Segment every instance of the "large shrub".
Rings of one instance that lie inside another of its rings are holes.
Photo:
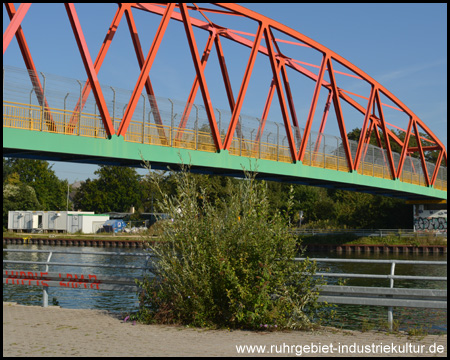
[[[254,329],[266,328],[277,329],[311,327],[313,318],[322,310],[316,300],[318,293],[312,290],[318,281],[312,275],[315,271],[315,264],[309,261],[299,262],[291,261],[298,253],[296,239],[289,230],[287,215],[278,213],[270,216],[265,183],[258,181],[250,174],[236,186],[230,187],[228,196],[212,205],[206,192],[196,184],[196,178],[185,169],[176,175],[177,195],[173,197],[162,194],[160,211],[170,214],[173,221],[164,221],[160,241],[149,243],[149,249],[154,255],[153,270],[154,277],[148,277],[140,284],[144,290],[141,296],[141,308],[135,316],[142,321],[152,323],[170,323],[197,326]]]

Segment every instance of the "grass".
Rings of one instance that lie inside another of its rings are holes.
[[[59,238],[83,240],[90,240],[129,241],[135,241],[140,240],[144,238],[144,234],[128,234],[126,233],[113,235],[108,233],[92,234],[78,234],[56,233],[39,233],[35,234],[29,233],[3,232],[3,238],[37,238],[41,239],[54,238]]]
[[[409,338],[417,337],[417,338],[421,340],[422,339],[426,336],[428,335],[428,330],[422,326],[418,327],[415,327],[408,330],[408,334]]]
[[[447,246],[447,238],[442,236],[438,237],[434,236],[434,234],[430,234],[422,236],[406,236],[390,235],[383,237],[359,237],[352,234],[331,234],[329,235],[317,235],[313,236],[309,235],[299,235],[303,245],[313,244],[316,245],[322,244],[331,245],[402,245],[421,246],[440,245]]]

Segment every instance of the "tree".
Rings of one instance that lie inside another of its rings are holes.
[[[10,180],[3,184],[3,231],[6,231],[8,220],[8,212],[16,210],[41,210],[41,206],[36,196],[35,190],[30,186],[20,182],[17,176],[13,176]]]
[[[291,260],[298,254],[296,238],[289,228],[287,215],[292,204],[292,190],[287,197],[286,212],[272,212],[266,195],[267,186],[250,175],[222,199],[213,204],[207,190],[198,183],[201,177],[193,176],[185,169],[175,175],[176,193],[170,196],[161,191],[162,202],[158,206],[173,219],[162,223],[162,234],[160,240],[149,244],[153,259],[151,272],[154,276],[145,278],[139,284],[145,291],[141,295],[141,307],[139,312],[131,317],[145,322],[172,323],[205,327],[222,327],[246,329],[259,329],[263,326],[281,329],[310,328],[318,315],[322,316],[323,305],[317,302],[318,294],[314,287],[323,281],[313,277],[316,266],[308,260],[296,262]]]
[[[437,160],[439,152],[437,151],[424,151],[425,160],[431,163],[435,164]],[[358,141],[360,136],[361,130],[360,128],[355,128],[347,134],[349,140]],[[390,142],[391,150],[396,153],[400,154],[402,150],[401,146],[390,137]],[[392,132],[397,136],[400,141],[404,142],[407,134],[403,131],[397,129],[393,129]],[[408,148],[417,147],[417,141],[415,133],[411,133],[408,144]],[[377,142],[375,133],[376,132],[372,131],[370,139],[370,145],[379,146],[378,142]],[[431,137],[425,133],[419,131],[419,136],[425,139],[431,140]],[[383,148],[385,148],[384,135],[381,131],[380,133],[380,138]],[[422,139],[421,142],[423,147],[432,144]],[[419,158],[419,152],[415,152],[410,154],[413,158]],[[443,159],[441,164],[445,165],[445,160]]]
[[[138,208],[141,206],[143,198],[143,188],[140,182],[140,177],[134,168],[102,165],[94,174],[100,177],[94,180],[88,179],[82,183],[73,200],[75,208],[86,211],[93,211],[97,213],[114,212],[128,212],[131,206]]]
[[[58,179],[48,162],[43,160],[21,159],[11,158],[3,161],[4,168],[3,171],[3,183],[7,182],[13,176],[22,184],[30,186],[34,189],[37,199],[41,206],[42,210],[61,210],[66,209],[67,185],[67,181]]]

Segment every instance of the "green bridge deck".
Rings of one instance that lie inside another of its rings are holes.
[[[121,137],[114,136],[110,139],[104,139],[11,128],[3,126],[3,156],[12,157],[20,157],[70,162],[117,165],[133,166],[138,167],[142,166],[142,158],[150,162],[153,169],[178,169],[181,162],[191,165],[192,171],[206,173],[233,176],[243,176],[243,167],[247,170],[256,170],[259,178],[269,180],[371,193],[402,198],[411,201],[427,201],[446,202],[447,192],[444,190],[393,180],[364,175],[354,172],[349,172],[311,166],[300,163],[291,163],[231,155],[227,150],[219,153],[131,142],[125,140]]]

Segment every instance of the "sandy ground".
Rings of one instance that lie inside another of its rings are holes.
[[[288,332],[270,332],[206,330],[170,326],[133,324],[122,320],[104,311],[64,309],[57,307],[26,306],[3,302],[3,356],[13,357],[47,356],[220,356],[342,356],[447,356],[447,335],[431,335],[421,338],[411,338],[406,335],[371,332],[344,331],[335,329],[327,329],[311,332],[292,331]],[[265,353],[259,353],[255,347],[252,354],[248,347],[239,352],[238,346],[266,346],[257,349]],[[359,350],[364,353],[351,354]]]

